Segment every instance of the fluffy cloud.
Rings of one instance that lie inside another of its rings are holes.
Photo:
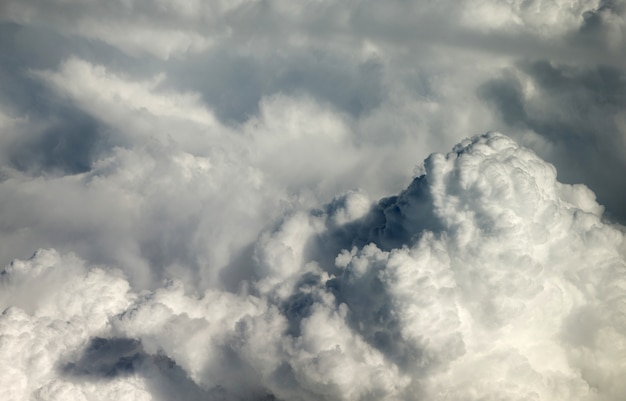
[[[421,174],[401,194],[372,203],[363,192],[349,192],[319,210],[292,213],[275,229],[265,232],[256,243],[253,269],[238,293],[217,289],[188,292],[183,284],[174,280],[155,290],[136,292],[121,273],[107,268],[88,266],[74,256],[43,249],[26,261],[14,260],[2,274],[2,357],[9,369],[3,374],[5,395],[11,399],[40,398],[94,399],[121,394],[134,399],[168,397],[159,381],[168,381],[181,399],[325,399],[340,400],[393,399],[455,399],[619,400],[625,390],[617,378],[623,376],[626,267],[626,243],[620,229],[602,222],[602,209],[586,186],[559,184],[554,167],[503,135],[494,133],[464,141],[447,154],[434,154],[425,160]]]
[[[89,381],[78,384],[63,374],[64,366],[92,338],[106,332],[109,318],[128,307],[132,299],[127,282],[118,275],[100,268],[86,268],[82,262],[72,255],[62,256],[53,250],[40,250],[28,261],[15,260],[3,270],[1,303],[3,311],[0,321],[1,344],[0,353],[4,369],[2,375],[2,393],[4,399],[18,400],[29,399],[58,399],[87,400],[96,397],[121,397],[125,399],[149,399],[149,395],[141,381],[133,378],[104,385]]]
[[[520,74],[501,73],[518,64],[555,63],[568,75],[584,68],[602,72],[613,69],[619,83],[624,49],[618,39],[624,10],[622,2],[493,1],[388,3],[376,6],[359,2],[311,2],[299,7],[283,1],[194,3],[125,1],[104,6],[85,1],[43,2],[3,2],[2,46],[10,56],[3,66],[2,114],[19,123],[2,141],[10,163],[23,170],[59,169],[74,172],[88,170],[102,149],[129,141],[127,131],[177,131],[176,143],[190,147],[206,145],[195,124],[217,118],[238,132],[239,124],[254,120],[263,112],[260,106],[275,98],[307,98],[347,118],[348,143],[358,146],[353,157],[370,159],[355,169],[370,168],[372,173],[384,169],[387,176],[357,183],[358,175],[352,174],[335,189],[341,192],[359,185],[377,196],[402,188],[415,161],[458,142],[457,132],[475,134],[494,129],[502,129],[538,152],[552,145],[557,151],[541,156],[557,164],[567,182],[586,182],[612,210],[619,208],[621,198],[591,181],[609,181],[611,186],[624,187],[604,173],[589,174],[575,167],[581,156],[596,162],[607,158],[587,145],[573,149],[550,136],[550,131],[531,123],[530,132],[547,138],[547,144],[526,139],[530,131],[501,120],[484,99],[482,87],[501,74],[504,87],[515,86]],[[602,120],[624,120],[619,109],[600,107],[583,135],[608,148],[615,146],[601,134],[606,131]],[[550,99],[546,112],[563,106],[558,89],[548,81],[543,99]],[[497,96],[495,110],[514,107],[509,97]],[[594,102],[596,84],[581,100],[591,107]],[[152,112],[169,114],[169,122],[149,118]],[[561,110],[576,119],[575,104]],[[393,182],[382,189],[373,187],[380,182]],[[173,117],[185,109],[183,121]],[[548,113],[547,119],[560,118],[557,113]],[[221,130],[210,123],[210,132]],[[336,194],[329,190],[324,201]],[[579,97],[566,95],[565,102]],[[354,168],[350,162],[342,171]]]
[[[499,112],[505,125],[523,141],[534,145],[542,156],[554,162],[563,181],[573,183],[582,179],[596,192],[604,205],[622,221],[626,212],[623,207],[624,187],[611,182],[612,171],[620,171],[626,167],[623,142],[626,137],[623,110],[624,75],[617,69],[608,67],[586,68],[575,68],[564,65],[543,62],[523,63],[503,73],[503,77],[493,79],[483,85],[480,92]]]
[[[406,397],[461,399],[618,399],[625,390],[613,378],[620,374],[621,350],[626,342],[619,318],[624,310],[622,291],[626,276],[623,232],[601,222],[602,209],[588,188],[557,183],[555,168],[500,134],[491,134],[458,144],[452,153],[431,155],[424,163],[425,172],[398,196],[381,200],[367,216],[337,227],[328,214],[313,214],[308,221],[296,216],[259,249],[263,261],[269,248],[284,258],[271,254],[271,264],[284,263],[281,280],[274,289],[275,295],[297,304],[301,311],[290,315],[302,325],[314,318],[318,296],[311,299],[300,283],[312,281],[312,274],[329,295],[333,294],[337,310],[348,308],[344,322],[412,379],[404,387]],[[294,242],[302,224],[308,224],[317,239]],[[299,296],[284,293],[284,282],[298,289]],[[293,266],[299,259],[305,275],[295,272]],[[337,254],[334,265],[329,263],[328,255]]]
[[[308,96],[273,95],[262,99],[258,115],[234,127],[220,122],[193,92],[175,92],[162,86],[163,76],[156,76],[139,82],[104,67],[77,58],[62,62],[57,71],[34,71],[30,74],[77,112],[88,116],[99,131],[73,134],[57,143],[45,141],[31,132],[33,123],[25,119],[7,118],[7,127],[16,133],[6,141],[10,144],[4,171],[3,194],[0,204],[6,215],[1,256],[6,263],[14,256],[26,257],[33,247],[49,247],[75,252],[93,262],[121,266],[135,285],[150,287],[164,277],[175,277],[188,283],[201,281],[200,287],[228,285],[236,287],[240,270],[249,269],[249,263],[233,260],[242,249],[249,247],[262,229],[285,210],[302,206],[310,207],[356,185],[378,195],[395,186],[408,173],[398,174],[391,183],[371,179],[403,166],[413,153],[409,147],[389,161],[381,156],[396,154],[394,144],[379,144],[376,139],[357,142],[351,131],[359,122]],[[49,145],[59,150],[62,164],[44,163],[32,155],[49,155]],[[75,145],[75,136],[87,142],[83,145]],[[33,137],[26,144],[20,136]],[[71,166],[79,164],[84,167],[75,171]],[[220,273],[227,266],[231,267],[228,272]]]
[[[624,1],[427,1],[381,3],[322,1],[297,4],[283,0],[222,2],[120,1],[104,4],[80,0],[44,1],[2,1],[0,20],[0,265],[7,265],[1,279],[0,358],[5,369],[0,375],[3,398],[14,399],[352,400],[470,399],[623,400],[624,321],[624,184],[618,172],[624,170]],[[505,131],[512,139],[496,133],[458,140],[492,130]]]

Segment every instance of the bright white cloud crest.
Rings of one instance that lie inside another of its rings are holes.
[[[246,291],[235,293],[211,288],[199,294],[186,293],[182,285],[174,282],[155,290],[136,293],[118,273],[89,266],[71,255],[63,256],[52,250],[40,251],[28,261],[13,261],[3,272],[2,352],[6,397],[14,399],[67,397],[71,399],[102,399],[103,394],[132,393],[132,400],[150,396],[160,375],[174,382],[178,375],[187,376],[197,396],[257,399],[272,395],[279,399],[332,400],[397,399],[618,400],[625,389],[618,378],[624,375],[626,264],[623,233],[601,221],[601,210],[588,188],[557,183],[555,168],[502,134],[489,134],[461,142],[449,154],[432,154],[424,163],[424,173],[398,196],[381,200],[364,213],[364,194],[352,191],[318,211],[292,213],[280,226],[262,235],[255,246],[256,262]],[[106,361],[89,360],[96,354]]]

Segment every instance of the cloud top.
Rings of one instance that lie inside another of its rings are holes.
[[[159,397],[159,380],[171,383],[181,399],[386,400],[442,399],[453,400],[619,400],[626,390],[618,378],[624,375],[626,259],[623,232],[602,221],[602,209],[586,186],[559,184],[554,167],[500,133],[490,133],[460,142],[449,154],[433,154],[424,161],[422,172],[401,194],[372,203],[362,191],[349,192],[319,210],[290,212],[277,227],[262,234],[255,245],[253,270],[247,278],[248,288],[236,293],[214,288],[198,294],[173,281],[161,288],[142,292],[134,291],[120,274],[106,268],[86,266],[80,259],[51,250],[38,251],[29,261],[15,260],[2,273],[1,356],[6,367],[4,393],[11,399],[50,398],[63,393],[66,399],[85,399],[124,392],[140,398]]]

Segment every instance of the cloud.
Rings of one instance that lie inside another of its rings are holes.
[[[591,46],[600,46],[612,53],[619,54],[623,51],[626,45],[623,40],[625,27],[623,17],[626,12],[625,4],[621,1],[602,0],[595,9],[588,10],[583,14],[584,22],[577,33],[573,37],[574,40],[578,39]]]
[[[553,161],[559,169],[560,179],[571,183],[585,181],[596,192],[604,205],[621,221],[625,216],[621,201],[624,195],[624,186],[612,180],[612,172],[623,169],[625,157],[623,143],[625,138],[623,109],[624,75],[618,69],[602,66],[591,68],[578,68],[541,61],[531,63],[522,63],[499,78],[493,79],[483,85],[480,92],[500,113],[505,124],[523,140],[529,143],[538,142],[537,151],[545,158]]]
[[[3,1],[0,10],[0,265],[7,265],[1,277],[0,318],[3,398],[15,399],[350,400],[478,399],[623,400],[624,302],[624,186],[618,172],[624,169],[623,1],[392,1],[383,3],[322,1],[296,5],[284,0],[223,2],[121,1],[103,4],[78,0],[45,2]]]
[[[1,329],[3,341],[1,346],[2,364],[8,368],[1,374],[3,398],[16,400],[37,397],[44,399],[63,397],[70,399],[88,399],[88,393],[92,396],[100,390],[104,396],[129,392],[125,397],[136,395],[139,399],[146,397],[140,383],[127,382],[114,384],[105,389],[95,389],[93,383],[76,384],[63,380],[57,369],[63,360],[79,350],[90,337],[106,330],[109,317],[124,310],[132,300],[127,282],[109,271],[98,268],[85,268],[84,263],[71,255],[63,256],[52,250],[40,250],[28,261],[16,260],[3,270],[2,281],[2,304]]]
[[[2,8],[6,19],[22,24],[28,24],[44,26],[52,26],[66,33],[103,41],[131,54],[146,53],[163,59],[190,50],[200,50],[211,44],[204,36],[194,31],[193,27],[185,28],[182,23],[195,19],[200,4],[191,5],[191,3],[171,4],[163,2],[158,6],[146,2],[135,4],[123,2],[102,6],[80,0],[67,3],[60,2],[50,3],[35,1],[27,3],[9,2],[4,4]],[[174,11],[178,17],[175,23],[165,23],[174,16]],[[143,14],[143,23],[132,16]]]
[[[623,390],[612,378],[621,369],[619,359],[609,356],[608,348],[626,341],[614,321],[623,310],[613,297],[621,292],[625,271],[623,233],[601,222],[601,208],[588,188],[557,183],[554,168],[501,134],[490,134],[460,143],[449,155],[434,154],[425,161],[425,175],[418,177],[404,193],[377,203],[368,216],[335,228],[330,213],[294,216],[267,241],[260,242],[259,259],[277,268],[280,279],[269,291],[287,302],[286,315],[302,328],[315,317],[316,305],[325,298],[309,289],[311,281],[332,299],[338,312],[346,308],[344,323],[397,366],[412,380],[401,387],[408,397],[475,399],[492,395],[506,400],[533,397],[540,399],[618,399]],[[304,223],[315,238],[296,241]],[[260,282],[260,291],[268,291],[267,283],[276,276],[271,274]],[[398,396],[381,386],[378,390],[392,398]],[[328,262],[328,253],[337,255],[334,265]],[[591,324],[590,317],[604,316]],[[587,332],[583,339],[574,333]],[[608,334],[611,344],[601,339]],[[352,399],[348,393],[338,399]],[[286,287],[296,289],[291,295]]]
[[[82,131],[77,117],[71,119],[70,130],[50,134],[51,141],[59,141],[54,151],[47,150],[47,142],[37,136],[29,143],[49,158],[59,152],[69,171],[58,171],[58,165],[44,165],[24,150],[18,135],[6,141],[13,147],[9,154],[13,158],[26,154],[25,167],[18,170],[10,164],[3,169],[7,178],[2,184],[4,195],[0,206],[6,213],[2,256],[6,264],[13,256],[26,257],[33,247],[53,247],[63,251],[72,251],[93,262],[119,266],[126,271],[134,285],[145,287],[156,285],[164,277],[175,277],[188,283],[201,281],[200,287],[222,285],[221,280],[236,280],[237,274],[221,273],[225,268],[249,270],[250,261],[235,260],[241,250],[250,246],[262,229],[285,210],[304,205],[311,206],[340,192],[360,184],[375,194],[395,185],[408,173],[398,174],[392,183],[370,181],[387,168],[397,169],[414,153],[408,148],[398,156],[394,144],[358,140],[353,136],[354,119],[308,96],[273,95],[263,98],[259,105],[259,114],[236,126],[227,125],[218,120],[194,92],[177,92],[161,86],[162,75],[140,81],[74,57],[62,63],[57,70],[34,70],[30,75],[65,103],[72,113],[86,115],[98,129],[95,133]],[[9,117],[7,124],[16,131],[29,132],[31,125],[27,118]],[[69,169],[73,159],[84,160],[80,169]],[[79,140],[63,141],[75,131]],[[380,156],[393,154],[391,162]],[[376,162],[366,155],[378,155]]]
[[[172,281],[151,291],[136,292],[120,272],[97,266],[87,266],[80,259],[51,250],[38,251],[29,261],[14,260],[3,272],[2,356],[11,369],[4,374],[6,395],[18,399],[34,394],[47,399],[62,393],[71,400],[124,391],[135,397],[160,397],[159,380],[167,380],[188,399],[330,399],[337,400],[443,398],[465,400],[496,396],[501,399],[618,400],[625,389],[616,378],[623,375],[622,352],[626,347],[621,315],[626,311],[622,294],[626,279],[626,244],[621,230],[602,222],[602,208],[587,187],[558,183],[555,168],[502,134],[493,133],[465,140],[447,154],[434,154],[425,160],[422,175],[398,195],[373,203],[361,192],[348,192],[320,210],[302,211],[285,216],[282,224],[262,235],[255,246],[255,265],[245,287],[236,293],[218,289],[188,292],[182,282]]]

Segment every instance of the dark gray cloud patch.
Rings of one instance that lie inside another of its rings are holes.
[[[97,44],[88,44],[82,39],[62,37],[56,32],[43,28],[34,28],[11,23],[1,23],[0,28],[0,110],[21,122],[14,131],[5,130],[2,139],[3,163],[20,171],[35,175],[44,174],[74,174],[88,171],[92,163],[110,148],[122,142],[114,140],[109,129],[105,125],[45,85],[32,74],[35,69],[54,68],[65,56],[76,52],[85,56],[99,55],[105,58],[107,53],[117,53],[113,48],[105,52],[104,46]]]
[[[620,70],[611,67],[601,66],[590,68],[561,65],[543,61],[518,64],[520,77],[508,72],[501,78],[489,81],[481,87],[480,93],[500,114],[505,125],[514,132],[533,131],[550,145],[545,147],[538,146],[536,151],[557,165],[560,178],[569,183],[586,182],[597,194],[601,203],[607,205],[607,211],[623,221],[626,217],[623,200],[626,196],[626,188],[614,173],[626,169],[626,129],[624,124],[626,105],[626,75]]]
[[[155,400],[165,401],[175,399],[183,401],[204,400],[219,400],[224,398],[223,391],[216,389],[209,391],[203,389],[193,382],[184,371],[171,359],[164,355],[150,355],[145,352],[140,342],[134,339],[126,338],[111,338],[95,337],[90,339],[87,345],[77,358],[63,364],[59,369],[62,376],[75,381],[81,380],[89,382],[111,382],[117,380],[123,380],[133,376],[144,377]]]
[[[92,163],[100,154],[100,150],[107,147],[106,129],[89,116],[79,112],[57,113],[52,121],[46,121],[46,127],[41,133],[37,133],[28,138],[20,138],[7,147],[10,154],[8,162],[10,166],[24,172],[35,175],[42,174],[74,174],[89,171]]]
[[[85,38],[79,35],[66,34],[52,27],[6,21],[0,19],[0,43],[2,66],[3,71],[15,79],[31,70],[54,69],[64,60],[73,56],[87,59],[99,64],[104,64],[124,70],[126,74],[137,77],[153,73],[160,69],[158,60],[151,57],[138,58],[130,56],[121,51],[117,48],[101,41]],[[4,86],[12,85],[12,81],[7,81]],[[30,93],[24,90],[22,96],[26,96]],[[15,104],[20,104],[19,98],[15,98]],[[21,96],[13,91],[13,96]],[[19,87],[17,82],[11,86]]]
[[[221,48],[188,58],[184,62],[173,60],[169,64],[171,86],[200,92],[206,104],[212,108],[223,121],[230,122],[243,122],[258,113],[259,104],[262,98],[278,94],[295,96],[303,95],[312,97],[321,103],[328,103],[342,112],[358,117],[370,111],[381,104],[385,97],[384,78],[384,66],[378,60],[359,60],[321,48],[309,48],[305,50],[293,47],[286,47],[259,54]]]
[[[0,91],[0,95],[4,99],[3,104],[9,103],[8,111],[20,121],[16,129],[5,133],[2,139],[3,164],[32,175],[49,174],[74,174],[88,171],[94,161],[113,146],[116,142],[105,125],[57,95],[31,77],[27,74],[17,77]],[[5,76],[2,81],[7,82],[12,79]]]
[[[67,363],[62,369],[65,374],[76,376],[92,376],[96,379],[101,378],[112,379],[118,376],[129,375],[134,373],[138,365],[145,356],[140,343],[134,339],[116,338],[106,338],[96,337],[91,340],[80,357],[75,361]]]
[[[580,41],[583,45],[605,48],[617,54],[622,53],[626,50],[626,40],[624,40],[625,29],[624,18],[626,15],[626,3],[622,0],[601,0],[597,8],[586,11],[583,15],[583,21],[578,31],[572,35],[572,41]]]
[[[398,195],[384,198],[373,204],[364,215],[350,222],[338,224],[332,219],[328,221],[329,227],[323,234],[312,238],[307,248],[307,255],[317,255],[322,266],[330,273],[339,274],[335,267],[335,260],[333,255],[337,255],[343,249],[359,248],[371,243],[383,250],[387,251],[412,244],[426,231],[437,232],[441,230],[441,222],[434,216],[433,209],[432,196],[428,189],[429,184],[427,176],[422,175],[413,179],[409,186]],[[355,194],[350,194],[336,198],[327,207],[324,213],[332,216],[349,207],[349,198]],[[324,259],[324,255],[328,255],[330,259]]]
[[[491,80],[484,84],[479,89],[479,95],[484,98],[487,102],[499,112],[501,117],[506,124],[510,126],[518,126],[523,125],[527,117],[523,102],[523,95],[520,82],[513,76],[505,73],[505,77]]]

